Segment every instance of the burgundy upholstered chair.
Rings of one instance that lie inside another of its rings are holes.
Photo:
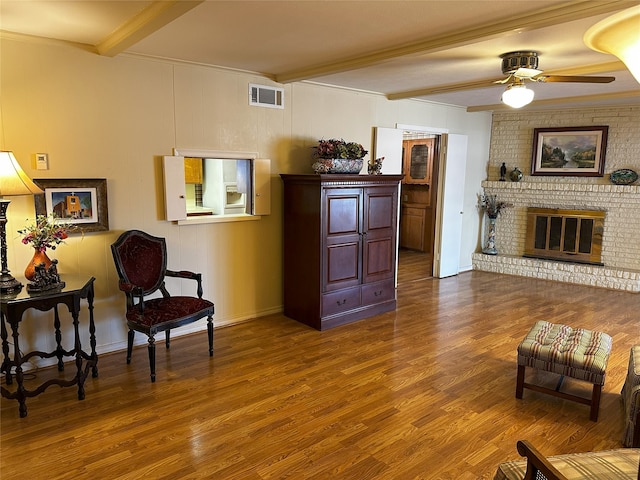
[[[126,294],[126,316],[128,328],[127,363],[130,364],[135,331],[145,333],[148,337],[148,348],[151,376],[151,381],[155,383],[155,334],[164,330],[166,347],[170,348],[170,330],[206,317],[209,347],[209,355],[213,356],[213,324],[214,304],[202,298],[202,274],[185,271],[175,271],[167,270],[167,255],[165,239],[153,236],[138,230],[130,230],[123,233],[111,247],[119,280],[119,288]],[[183,279],[195,280],[197,284],[197,296],[170,296],[165,286],[165,277],[177,277]],[[162,296],[144,300],[157,291],[161,292]]]

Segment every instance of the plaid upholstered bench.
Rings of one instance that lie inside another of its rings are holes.
[[[528,442],[520,440],[517,445],[518,452],[527,460],[508,461],[500,464],[494,476],[494,480],[521,480],[528,478],[539,480],[593,480],[597,479],[638,480],[638,466],[640,458],[640,449],[629,448],[592,452],[567,454],[545,457]]]
[[[517,351],[517,362],[518,366],[516,390],[516,398],[521,399],[525,388],[584,404],[590,405],[590,419],[597,422],[602,387],[605,382],[605,372],[612,345],[612,339],[608,334],[584,329],[574,329],[569,326],[542,321],[538,321],[519,345]],[[561,375],[560,381],[555,389],[531,384],[525,382],[525,366]],[[590,399],[559,391],[564,376],[588,382],[593,384],[592,394]]]

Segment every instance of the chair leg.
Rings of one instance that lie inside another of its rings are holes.
[[[156,348],[155,344],[155,340],[153,336],[149,336],[148,343],[148,351],[150,367],[151,377],[151,383],[155,382],[155,348]]]
[[[166,330],[165,333],[165,341],[166,349],[169,349],[170,347],[170,330]]]
[[[209,355],[213,357],[213,325],[212,316],[208,316],[207,323],[208,338],[209,346]]]
[[[592,395],[590,414],[590,420],[597,422],[598,418],[600,401],[601,397],[601,392],[602,386],[594,384]]]
[[[525,373],[525,366],[523,365],[518,365],[517,373],[516,394],[516,398],[521,399],[523,398],[524,381]]]
[[[128,335],[127,347],[127,351],[126,364],[130,364],[131,360],[133,344],[134,337],[135,333],[134,330],[130,329],[129,328]]]

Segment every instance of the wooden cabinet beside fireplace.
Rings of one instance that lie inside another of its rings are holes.
[[[398,188],[402,175],[382,175],[378,176],[325,174],[321,175],[295,175],[281,174],[284,184],[284,310],[285,315],[319,330],[323,330],[395,309],[396,305],[395,279],[397,234]]]

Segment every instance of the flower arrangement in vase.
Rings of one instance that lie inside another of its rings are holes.
[[[342,139],[330,139],[328,140],[319,140],[318,145],[314,146],[315,151],[313,157],[316,161],[313,163],[312,167],[316,173],[359,173],[362,168],[363,162],[363,158],[368,152],[361,144],[354,142],[348,142]]]
[[[479,207],[486,212],[488,217],[491,218],[496,219],[500,213],[504,208],[512,207],[514,205],[509,203],[497,200],[497,195],[490,195],[484,194],[480,196],[479,203]]]
[[[497,195],[492,195],[482,194],[479,199],[479,208],[485,211],[488,218],[488,223],[485,227],[485,230],[483,235],[484,239],[482,251],[484,254],[493,255],[497,255],[498,251],[496,247],[496,220],[502,210],[513,206],[513,204],[497,200]]]
[[[48,215],[38,215],[35,221],[17,232],[23,236],[22,243],[26,245],[31,244],[35,251],[32,259],[27,266],[25,273],[25,277],[30,280],[34,279],[36,266],[43,264],[48,269],[52,263],[46,253],[47,249],[55,250],[57,246],[65,241],[68,237],[69,232],[75,230],[76,226],[72,224],[57,221],[55,214]]]

